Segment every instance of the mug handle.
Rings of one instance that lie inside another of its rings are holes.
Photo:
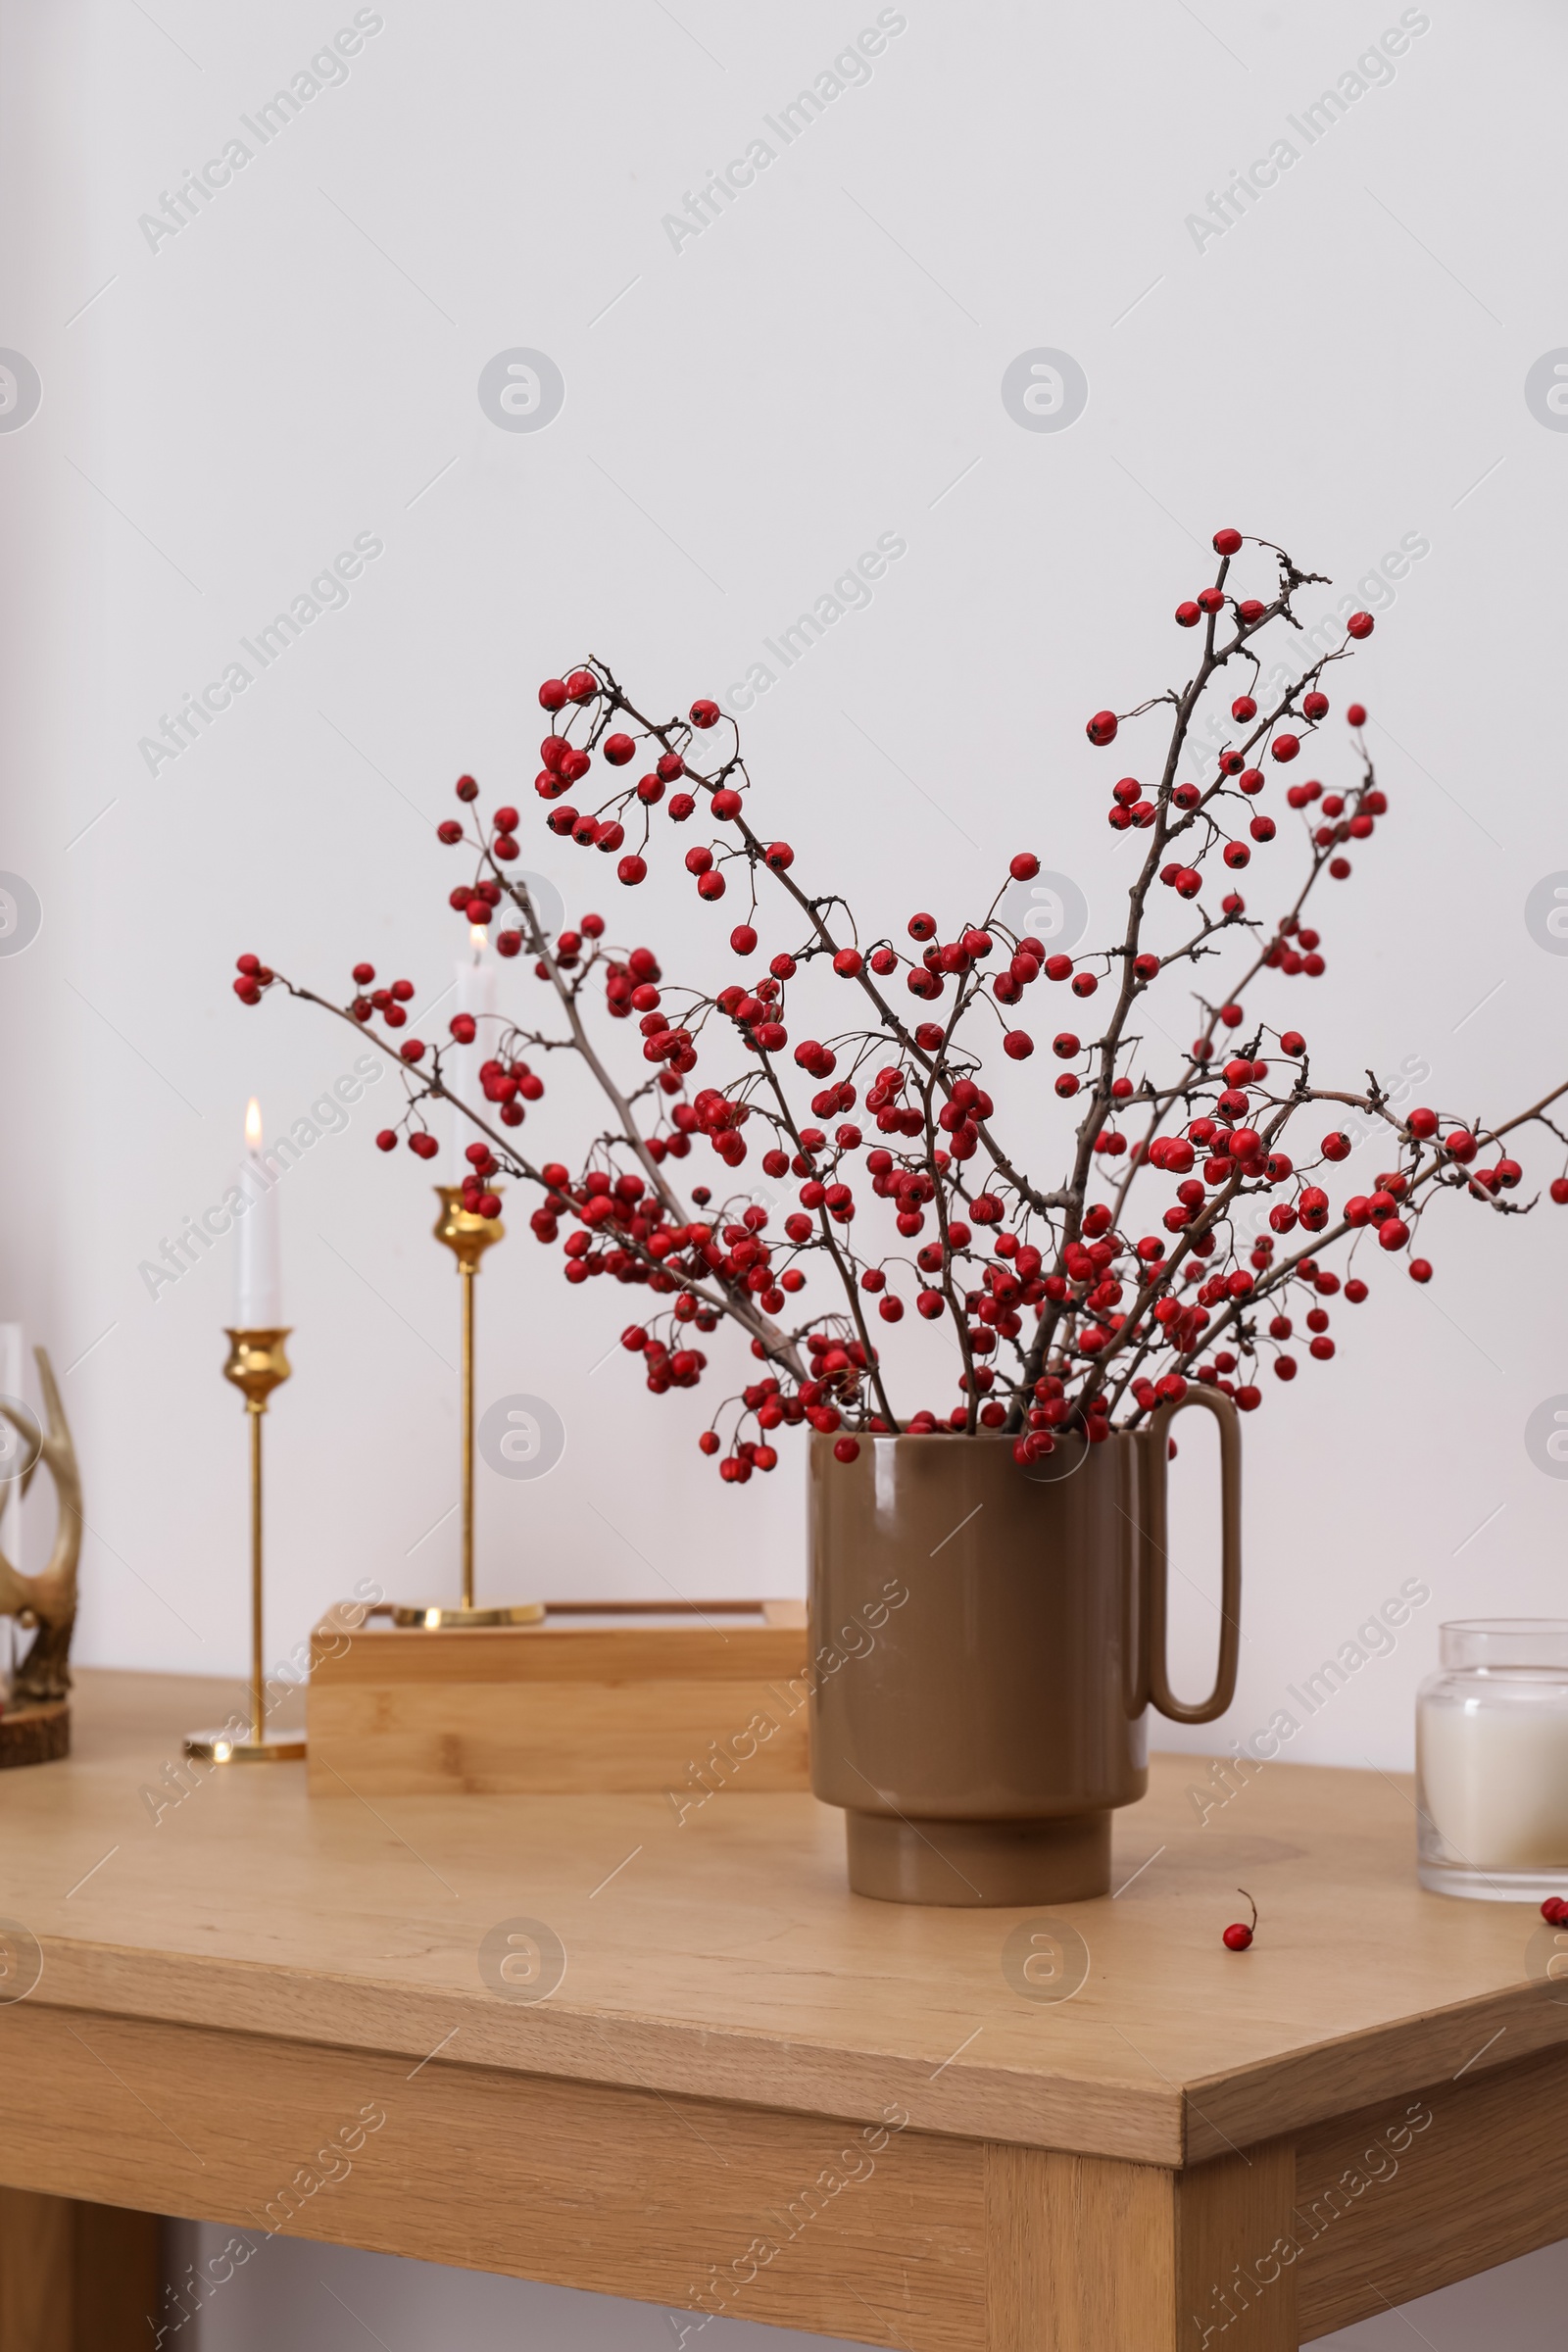
[[[1226,1712],[1234,1697],[1239,1660],[1241,1584],[1241,1429],[1232,1400],[1215,1388],[1191,1383],[1181,1401],[1159,1405],[1152,1417],[1145,1438],[1148,1490],[1145,1516],[1145,1538],[1148,1584],[1149,1690],[1153,1706],[1171,1721],[1193,1724],[1209,1722]],[[1177,1699],[1170,1689],[1167,1658],[1168,1582],[1167,1437],[1171,1421],[1191,1403],[1208,1408],[1218,1420],[1221,1454],[1222,1548],[1221,1629],[1215,1685],[1208,1698],[1194,1705]]]

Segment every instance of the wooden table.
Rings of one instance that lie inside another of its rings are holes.
[[[167,2213],[389,2251],[689,2308],[722,2313],[920,2352],[1278,2352],[1568,2233],[1568,1987],[1549,1981],[1551,1935],[1526,1906],[1455,1903],[1417,1889],[1409,1788],[1382,1775],[1270,1765],[1224,1793],[1193,1758],[1163,1758],[1147,1802],[1117,1817],[1117,1896],[1071,1908],[1088,1974],[1070,1999],[1072,1941],[1017,1913],[895,1909],[846,1892],[840,1819],[803,1795],[747,1795],[743,1779],[683,1817],[662,1797],[308,1799],[302,1768],[182,1768],[180,1731],[223,1715],[232,1693],[183,1679],[82,1674],[74,1759],[0,1779],[0,1915],[38,1940],[39,1984],[0,2012],[0,2349],[148,2344],[151,2238],[136,2215]],[[1241,1883],[1259,1902],[1258,1941],[1243,1956],[1221,1947]],[[119,2315],[85,2302],[112,2241]],[[557,1937],[566,1972],[548,1999],[529,1997],[551,1974]]]

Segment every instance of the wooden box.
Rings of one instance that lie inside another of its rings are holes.
[[[668,1792],[677,1810],[725,1785],[762,1793],[808,1788],[807,1611],[801,1600],[705,1603],[552,1603],[536,1626],[454,1630],[403,1629],[370,1620],[350,1634],[336,1615],[316,1629],[306,1708],[311,1794]]]

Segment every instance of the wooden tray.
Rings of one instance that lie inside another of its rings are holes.
[[[0,1707],[0,1769],[28,1766],[61,1759],[69,1755],[71,1743],[71,1717],[69,1700],[58,1700]]]
[[[806,1604],[800,1600],[687,1603],[550,1603],[539,1626],[435,1630],[395,1628],[371,1619],[350,1635],[332,1618],[316,1628],[307,1707],[309,1788],[314,1795],[376,1794],[667,1792],[678,1819],[723,1786],[761,1793],[808,1788]]]

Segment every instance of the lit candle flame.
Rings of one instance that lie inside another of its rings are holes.
[[[249,1100],[245,1116],[245,1138],[247,1149],[252,1152],[257,1151],[261,1144],[263,1133],[262,1118],[258,1100],[254,1097]]]
[[[481,954],[486,944],[487,934],[485,926],[470,924],[470,945],[476,957]]]

